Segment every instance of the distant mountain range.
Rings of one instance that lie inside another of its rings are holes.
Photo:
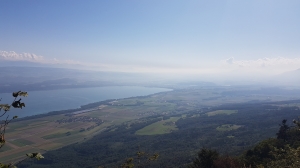
[[[61,68],[43,67],[17,66],[0,66],[0,93],[6,92],[10,92],[18,90],[24,90],[28,91],[37,90],[62,89],[67,88],[92,87],[107,86],[114,86],[135,85],[157,87],[165,87],[163,83],[158,81],[154,82],[148,82],[151,81],[155,81],[155,78],[144,75],[146,74],[133,73],[113,72],[95,71],[68,69]]]
[[[168,75],[137,73],[113,72],[84,70],[48,67],[42,67],[41,64],[27,62],[26,66],[21,62],[14,62],[15,66],[8,66],[2,62],[0,62],[0,92],[8,92],[15,91],[15,89],[32,90],[44,90],[53,89],[85,87],[110,86],[117,85],[135,85],[155,87],[176,88],[208,86],[212,86],[215,84],[210,81],[203,81],[199,78],[182,79],[176,78],[174,79],[168,78]],[[257,83],[269,85],[278,85],[295,86],[299,87],[300,81],[300,69],[291,71],[265,79],[265,81],[258,81]],[[236,79],[235,85],[244,85],[245,81]],[[251,83],[246,83],[247,85],[251,85]],[[31,63],[34,66],[30,66]]]
[[[210,86],[215,85],[210,82],[206,82],[195,80],[180,80],[176,79],[170,80],[167,75],[161,76],[153,74],[137,73],[114,72],[96,71],[69,69],[48,67],[28,66],[16,66],[0,66],[0,92],[11,92],[16,90],[24,90],[28,91],[33,90],[40,90],[59,89],[70,88],[87,87],[110,86],[114,86],[135,85],[152,87],[173,88],[180,88],[194,86]]]
[[[46,67],[12,66],[2,66],[0,69],[0,92],[10,92],[16,88],[26,90],[35,90],[56,89],[63,88],[86,87],[108,86],[117,85],[133,85],[139,83],[143,78],[141,74],[126,73],[118,72],[108,72],[94,71],[82,70],[70,69],[56,68]]]
[[[279,75],[274,76],[271,81],[274,82],[276,82],[276,84],[281,85],[298,86],[300,86],[300,68],[298,69],[293,71],[289,71],[281,74]]]

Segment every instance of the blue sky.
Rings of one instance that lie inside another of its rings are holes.
[[[8,0],[0,2],[0,61],[8,60],[15,61],[22,60],[52,65],[58,64],[63,66],[78,67],[108,71],[123,71],[138,72],[216,74],[237,72],[244,73],[274,74],[296,69],[300,67],[300,0],[253,0],[249,1],[233,0],[189,0],[185,1],[173,0],[153,0],[149,1],[139,0],[112,0],[106,1],[92,0],[88,1],[68,0],[61,1],[57,0],[42,1],[38,0]]]

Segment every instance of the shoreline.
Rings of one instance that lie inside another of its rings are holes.
[[[124,98],[110,99],[89,103],[82,105],[81,105],[77,108],[64,109],[62,110],[51,111],[44,113],[33,115],[18,118],[14,120],[11,121],[14,122],[23,121],[32,119],[41,118],[49,116],[57,115],[61,114],[65,114],[74,113],[82,111],[89,111],[103,105],[109,105],[111,101],[127,99],[136,98],[144,98],[148,97],[152,95],[159,94],[166,92],[174,91],[174,89],[166,88],[161,88],[164,89],[171,89],[168,91],[163,91],[146,95],[142,96],[132,96]],[[145,87],[143,86],[137,86],[140,87]],[[71,88],[69,89],[73,89],[75,88]],[[151,87],[154,88],[156,87]],[[146,88],[148,88],[147,86]]]
[[[158,85],[150,86],[145,85],[129,84],[111,84],[109,85],[97,85],[91,86],[85,85],[53,85],[56,86],[62,86],[60,87],[52,87],[54,88],[48,87],[42,87],[28,88],[24,88],[24,85],[17,86],[13,86],[14,89],[10,88],[12,86],[0,86],[3,88],[0,88],[0,93],[6,94],[18,91],[19,90],[25,91],[28,92],[49,91],[56,90],[75,89],[93,88],[106,87],[138,87],[155,88],[170,89],[174,90],[176,88],[163,86]],[[5,87],[10,87],[8,88],[2,89]],[[15,88],[19,88],[20,89],[15,89]],[[61,87],[64,86],[66,87]]]

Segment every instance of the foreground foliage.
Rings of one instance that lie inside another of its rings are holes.
[[[27,92],[19,91],[17,92],[13,92],[12,95],[14,98],[14,99],[11,104],[0,104],[0,111],[3,113],[0,115],[0,119],[2,117],[6,118],[5,119],[1,121],[0,128],[0,147],[1,149],[4,145],[6,141],[5,139],[5,135],[6,129],[9,123],[13,120],[18,118],[18,116],[13,116],[11,119],[9,115],[5,116],[5,113],[6,115],[9,110],[10,112],[11,107],[15,108],[19,108],[22,109],[22,107],[25,107],[25,103],[20,101],[23,100],[20,98],[17,100],[18,97],[27,97],[28,95],[28,93]],[[25,155],[30,158],[35,158],[39,160],[40,159],[45,158],[39,153],[29,153]],[[0,163],[0,168],[14,168],[17,166],[13,166],[18,163],[12,163],[6,164]],[[1,97],[0,102],[2,99]]]
[[[243,167],[256,168],[300,168],[300,129],[298,121],[294,121],[294,125],[291,127],[287,125],[287,121],[285,118],[280,125],[279,130],[277,134],[277,138],[272,138],[264,140],[259,143],[254,147],[252,149],[248,150],[242,155],[239,158],[230,156],[222,156],[215,150],[207,149],[203,148],[198,154],[198,157],[194,159],[193,163],[188,168],[239,168]]]
[[[156,153],[152,155],[140,150],[140,146],[139,149],[139,151],[137,152],[135,157],[127,158],[123,164],[122,163],[121,168],[127,168],[140,167],[144,167],[150,163],[148,162],[154,161],[158,159],[159,155],[160,154]]]
[[[279,167],[300,167],[300,132],[299,121],[294,120],[292,127],[287,125],[287,121],[285,118],[280,125],[280,128],[277,134],[277,138],[272,138],[265,140],[261,142],[252,149],[247,151],[243,156],[244,161],[247,165],[251,165],[254,167],[264,167],[268,168]]]

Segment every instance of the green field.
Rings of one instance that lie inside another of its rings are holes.
[[[219,126],[215,129],[218,131],[228,131],[235,130],[241,127],[241,125],[228,124],[224,124],[224,125]]]
[[[34,143],[25,139],[17,139],[13,141],[10,141],[11,144],[12,142],[12,144],[20,147],[28,145],[30,145],[34,144]]]
[[[1,147],[0,153],[3,152],[13,149],[13,148],[8,145],[5,145]]]
[[[171,117],[170,119],[159,121],[149,125],[135,132],[137,133],[134,134],[141,135],[151,135],[164,134],[169,133],[173,131],[177,130],[175,123],[181,117]]]
[[[238,112],[236,111],[238,110],[216,110],[218,111],[214,111],[206,113],[208,117],[209,116],[212,116],[224,114],[225,115],[230,115]]]
[[[41,138],[48,139],[61,138],[69,135],[67,134],[68,132],[65,133],[57,133],[44,136]]]
[[[0,162],[3,163],[10,162],[22,158],[24,154],[23,150],[30,150],[27,148],[32,148],[34,152],[41,150],[43,154],[47,150],[53,150],[77,142],[82,142],[90,138],[104,130],[110,126],[121,124],[125,122],[139,118],[142,116],[148,116],[153,114],[146,110],[146,114],[138,114],[145,109],[145,107],[135,106],[137,99],[131,102],[131,100],[126,100],[128,105],[134,105],[132,106],[123,106],[109,105],[97,110],[70,116],[61,115],[53,115],[40,118],[26,120],[12,123],[7,127],[6,138],[10,145],[6,145],[0,150],[5,152],[0,152]],[[67,121],[73,117],[95,117],[104,121],[99,126],[97,122],[76,120],[77,121]],[[61,123],[57,122],[59,120],[63,120],[64,118],[65,122]],[[21,137],[27,137],[25,138],[19,138]]]

